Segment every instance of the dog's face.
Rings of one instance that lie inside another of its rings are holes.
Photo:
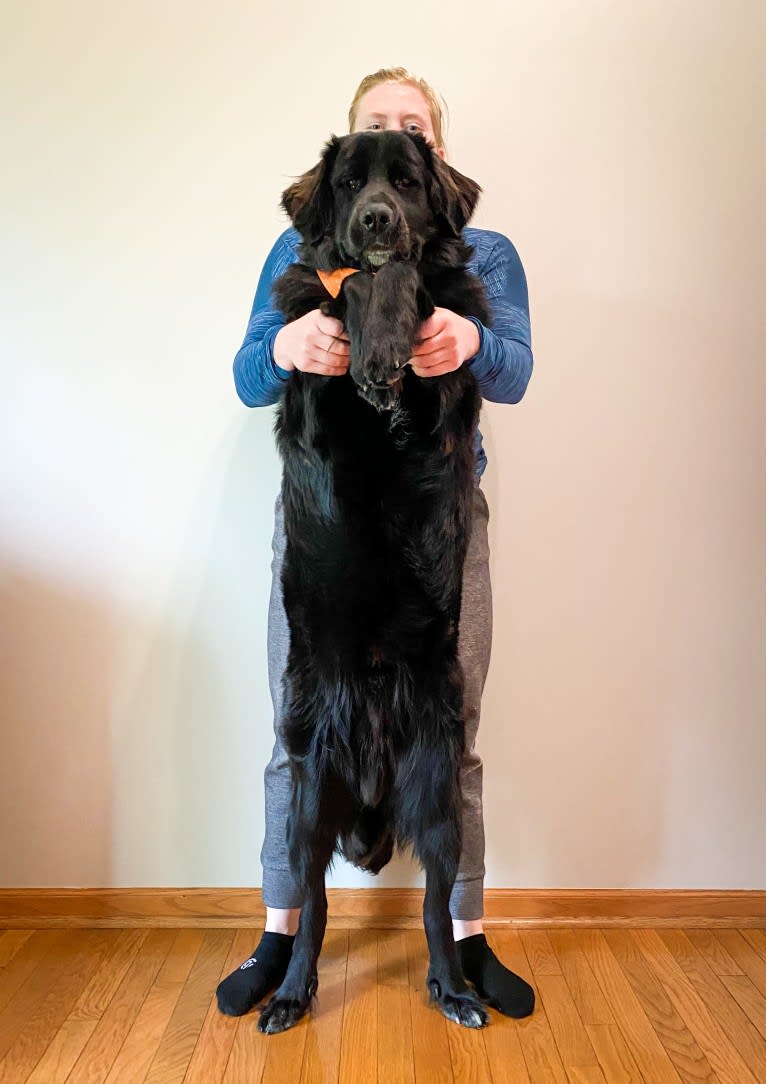
[[[339,257],[344,264],[373,272],[392,258],[419,261],[425,243],[437,234],[446,237],[458,236],[475,208],[480,191],[479,185],[444,163],[421,136],[395,131],[375,133],[363,132],[328,141],[319,163],[284,192],[281,203],[305,241],[316,249],[319,255]]]

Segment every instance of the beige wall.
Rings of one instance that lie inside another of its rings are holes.
[[[485,408],[495,610],[494,649],[479,741],[485,761],[488,886],[766,888],[764,767],[766,763],[764,421],[764,319],[763,4],[473,2],[467,28],[440,4],[389,3],[382,14],[357,4],[269,6],[250,3],[16,4],[3,32],[3,247],[5,254],[2,411],[2,754],[0,758],[0,880],[7,886],[251,885],[260,883],[262,772],[272,744],[264,649],[272,502],[279,477],[270,410],[248,410],[236,398],[231,373],[262,262],[282,222],[276,203],[289,178],[311,166],[329,131],[343,132],[346,104],[360,76],[382,64],[409,64],[440,87],[451,106],[450,159],[486,189],[476,224],[501,230],[517,244],[529,279],[536,370],[522,404]],[[399,861],[380,878],[384,884],[421,883],[411,864]],[[334,885],[367,884],[362,875],[340,865]]]

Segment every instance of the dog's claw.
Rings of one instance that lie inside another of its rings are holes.
[[[477,1029],[487,1026],[490,1021],[489,1014],[478,1002],[471,1004],[460,998],[454,998],[448,997],[440,1006],[442,1013],[449,1019],[465,1027]]]
[[[309,1005],[294,999],[281,999],[274,996],[263,1010],[258,1021],[257,1027],[260,1032],[267,1034],[273,1034],[281,1032],[295,1025],[305,1014]]]
[[[465,1027],[474,1028],[482,1028],[488,1025],[490,1021],[489,1015],[475,993],[469,990],[459,994],[442,993],[439,983],[433,979],[429,984],[431,1000],[448,1019]]]

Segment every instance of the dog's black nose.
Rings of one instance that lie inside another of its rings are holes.
[[[360,221],[362,225],[366,230],[371,231],[377,234],[381,232],[390,225],[393,216],[390,208],[382,204],[372,204],[362,213]]]

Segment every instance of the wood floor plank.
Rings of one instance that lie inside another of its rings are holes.
[[[49,956],[53,958],[57,950],[66,943],[67,931],[54,929],[48,930],[32,931],[32,935],[18,950],[0,973],[0,1058],[8,1047],[8,1037],[5,1031],[4,1019],[9,1006],[30,979],[34,989],[35,981],[31,977],[35,971],[40,970],[42,978],[37,984],[38,989],[45,989],[49,976],[46,970],[46,960]],[[30,993],[20,995],[29,1001]],[[31,994],[32,1000],[39,995]],[[14,1038],[11,1033],[10,1042]]]
[[[96,970],[64,1022],[52,1038],[26,1084],[60,1084],[65,1081],[90,1038],[107,1003],[106,992],[109,982],[103,977],[115,968],[121,976],[147,936],[147,930],[101,930],[101,937],[96,954]]]
[[[716,936],[726,950],[736,961],[741,968],[743,973],[747,975],[762,995],[766,997],[766,961],[747,939],[743,936],[743,932],[735,929],[716,929]]]
[[[13,959],[17,953],[29,939],[33,936],[34,930],[30,929],[26,930],[6,930],[0,932],[0,970],[6,967]]]
[[[629,930],[604,930],[604,937],[611,951],[625,974],[663,1046],[672,1060],[681,1079],[699,1084],[716,1084],[717,1078],[707,1059],[658,978],[647,962],[637,943],[633,939]]]
[[[567,983],[572,998],[600,1065],[605,1075],[628,1081],[642,1081],[641,1074],[616,1023],[612,1012],[577,940],[577,931],[569,929],[549,930],[549,938]]]
[[[522,940],[517,930],[504,931],[502,938],[503,962],[515,972],[525,978],[533,988],[536,1000],[534,1012],[529,1016],[515,1022],[529,1077],[533,1084],[567,1084],[567,1077],[549,1023],[537,983],[537,979],[526,955]],[[551,965],[552,950],[548,941],[547,948],[539,954],[539,958],[547,960],[547,965]]]
[[[103,931],[114,936],[110,944],[107,955],[72,1012],[73,1019],[88,1020],[100,1020],[119,988],[128,969],[141,952],[149,932],[147,929],[128,928]]]
[[[25,1080],[25,1084],[61,1084],[65,1081],[74,1080],[71,1076],[72,1069],[92,1035],[97,1025],[96,1020],[73,1020],[70,1015],[63,1023],[30,1076]]]
[[[67,1078],[94,1031],[119,982],[115,986],[115,974],[120,979],[145,940],[147,930],[100,930],[101,936],[96,953],[96,970],[64,1022],[46,1049],[26,1084],[62,1084]]]
[[[223,1078],[237,1030],[237,1018],[222,1013],[218,1010],[216,997],[212,998],[184,1078],[184,1084],[218,1084]],[[214,986],[247,959],[252,951],[254,942],[254,931],[249,928],[240,928],[235,931],[228,954]],[[172,1011],[169,1001],[164,1003],[162,1015],[167,1022]],[[122,1084],[122,1079],[115,1076],[114,1083],[110,1079],[106,1084]],[[157,1032],[160,1025],[158,1013]],[[130,1035],[123,1049],[128,1045]],[[152,1051],[153,1056],[156,1045]]]
[[[377,930],[360,929],[350,931],[344,1012],[343,1016],[339,1084],[377,1084],[378,1017],[377,1004],[378,996],[377,981]]]
[[[267,1043],[266,1057],[261,1084],[297,1084],[301,1079],[306,1059],[306,1052],[309,1035],[315,1031],[323,1015],[318,996],[312,1003],[308,1012],[297,1025],[278,1035],[265,1036]],[[324,963],[332,962],[333,942],[326,937],[324,948]],[[318,966],[318,976],[321,982],[324,972],[320,970],[323,965],[321,954]]]
[[[745,928],[740,930],[743,937],[760,956],[766,961],[766,930],[754,928],[753,929]]]
[[[183,929],[176,932],[169,951],[154,981],[151,986],[108,1074],[105,1084],[143,1084],[168,1023],[172,1016],[186,981],[202,944],[202,931],[195,929]]]
[[[70,1084],[103,1084],[138,1013],[140,1008],[172,946],[176,933],[174,929],[145,930],[146,935],[114,994],[81,1052],[67,1079]]]
[[[311,1018],[308,1014],[297,1024],[282,1033],[264,1036],[267,1046],[262,1079],[262,1084],[296,1084],[300,1080],[308,1031],[311,1026]]]
[[[409,972],[409,992],[413,1050],[413,1066],[417,1084],[450,1084],[454,1079],[452,1068],[450,1046],[447,1034],[447,1022],[445,1017],[429,1004],[429,997],[425,982],[428,968],[428,957],[425,935],[422,930],[405,930]]]
[[[641,1074],[618,1026],[614,1023],[597,1025],[585,1024],[585,1028],[591,1041],[608,1084],[644,1084],[644,1078]]]
[[[193,959],[190,971],[164,1031],[146,1077],[146,1084],[174,1084],[183,1080],[220,975],[231,948],[235,931],[225,928],[210,928],[202,931],[202,940],[196,952],[190,942],[188,953]],[[185,969],[187,961],[179,957],[177,964],[179,972]]]
[[[300,1080],[300,1084],[336,1084],[339,1074],[344,1001],[348,955],[348,931],[343,929],[327,930],[318,968],[319,986],[316,1007],[308,1029]]]
[[[580,930],[578,941],[597,980],[610,1006],[630,1052],[644,1079],[651,1084],[678,1084],[683,1081],[645,1012],[641,1002],[605,938],[604,931],[597,929]]]
[[[583,1023],[592,1026],[608,1025],[614,1023],[614,1018],[598,983],[582,951],[578,945],[576,932],[570,929],[548,930],[550,943],[556,956],[560,968]]]
[[[721,1084],[759,1084],[744,1059],[730,1043],[726,1034],[695,990],[693,985],[665,945],[656,929],[638,929],[630,932],[652,968],[661,980],[676,1008],[707,1058]]]
[[[698,953],[703,956],[709,967],[718,975],[742,975],[742,970],[716,937],[713,929],[703,928],[689,929],[685,932]]]
[[[573,1068],[598,1068],[599,1064],[596,1055],[563,975],[537,975],[537,983],[548,1020],[565,1070],[571,1080]]]
[[[0,1061],[0,1084],[15,1084],[19,1081],[26,1081],[64,1023],[71,1010],[99,964],[99,950],[104,942],[98,931],[78,930],[72,932],[56,953],[48,956],[46,973],[35,971],[22,989],[26,991],[39,990],[40,998],[30,1004],[27,998],[15,998],[4,1018],[16,1030]],[[22,1016],[22,1008],[29,1010]],[[6,1039],[10,1034],[10,1027],[6,1032]]]
[[[492,1077],[484,1040],[484,1029],[476,1029],[466,1028],[452,1021],[446,1020],[447,1036],[449,1044],[453,1078],[461,1084],[492,1084]],[[434,1012],[439,1011],[433,1007]]]
[[[603,1072],[599,1066],[591,1066],[579,1067],[575,1066],[568,1070],[568,1077],[571,1084],[607,1084]]]
[[[731,976],[721,976],[721,980],[729,993],[737,1002],[763,1037],[766,1038],[766,1000],[755,987],[747,976],[741,975],[733,975]]]
[[[427,948],[423,930],[329,929],[319,964],[320,991],[308,1017],[282,1035],[264,1036],[257,1032],[257,1010],[237,1019],[219,1014],[214,992],[218,982],[249,954],[258,930],[187,929],[29,930],[0,933],[0,1084],[349,1084],[609,1084],[766,1084],[766,932],[757,928],[569,928],[489,931],[488,940],[503,963],[532,983],[537,999],[533,1016],[517,1021],[491,1010],[491,1026],[475,1031],[449,1022],[427,1001]]]
[[[378,986],[377,1012],[378,1074],[381,1081],[399,1081],[403,1084],[415,1084],[407,948],[404,932],[399,930],[379,931],[377,940],[378,958],[377,980]]]
[[[759,1081],[766,1076],[766,1042],[746,1013],[738,1005],[720,979],[707,964],[682,929],[665,929],[657,931],[663,942],[691,981],[699,996],[727,1036],[732,1046],[743,1058]]]
[[[279,1036],[265,1036],[257,1030],[258,1009],[232,1020],[236,1029],[222,1084],[260,1084],[265,1066],[270,1039],[279,1039]]]
[[[525,930],[520,932],[521,941],[531,968],[535,975],[561,975],[561,969],[546,930]]]

